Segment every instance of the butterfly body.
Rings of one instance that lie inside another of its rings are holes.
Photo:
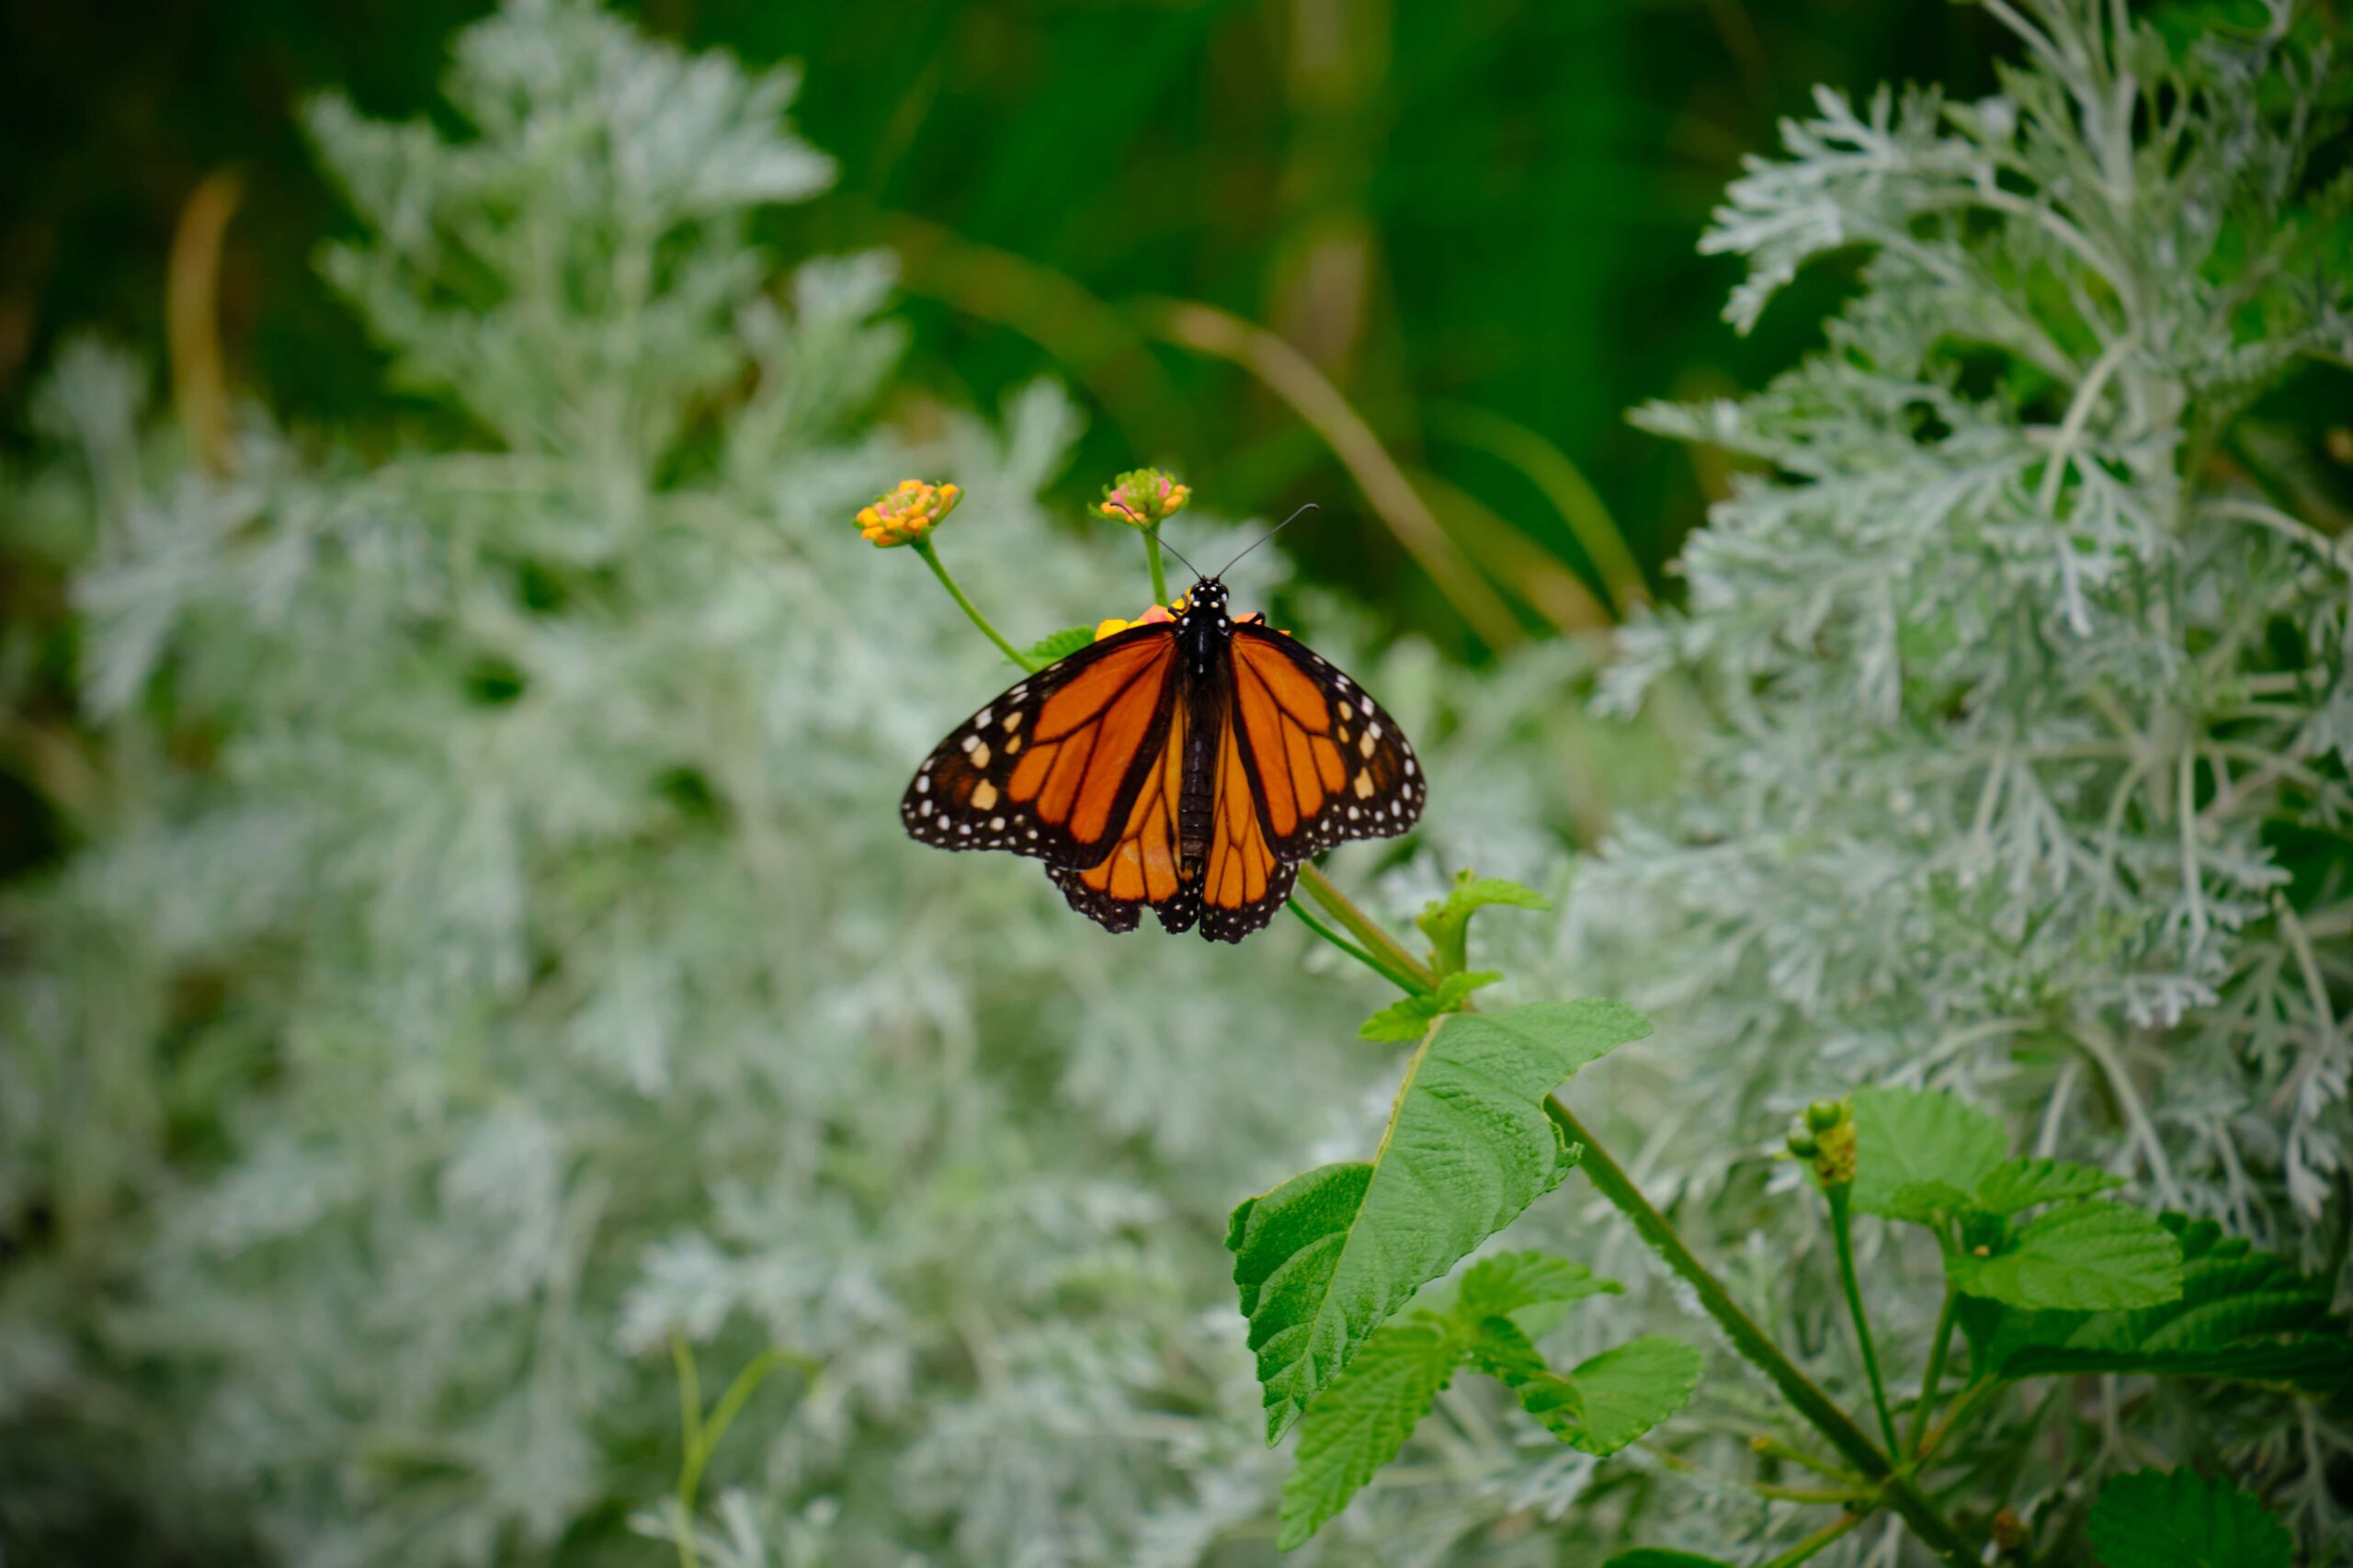
[[[1393,723],[1346,675],[1258,617],[1232,617],[1222,584],[1201,579],[1170,619],[1131,626],[1017,683],[957,729],[923,764],[902,801],[903,822],[918,840],[950,849],[996,848],[1040,858],[1073,906],[1114,932],[1135,929],[1146,906],[1174,933],[1196,927],[1209,939],[1234,941],[1266,925],[1291,892],[1298,862],[1344,839],[1402,835],[1418,818],[1426,790],[1411,749]]]

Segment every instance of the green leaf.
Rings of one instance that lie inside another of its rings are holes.
[[[1034,665],[1043,665],[1054,663],[1092,644],[1095,640],[1095,629],[1092,625],[1072,627],[1054,632],[1034,643],[1025,651],[1026,656]]]
[[[2182,1289],[2182,1253],[2176,1236],[2153,1215],[2120,1204],[2082,1201],[2050,1210],[2015,1233],[1989,1257],[1964,1253],[1948,1259],[1949,1275],[1959,1290],[2024,1309],[2104,1310],[2146,1307],[2177,1299]]]
[[[2289,1568],[2293,1546],[2288,1528],[2255,1497],[2219,1482],[2206,1481],[2184,1467],[2168,1474],[2150,1470],[2117,1476],[2104,1488],[2089,1514],[2086,1528],[2104,1568]]]
[[[2086,1197],[2121,1186],[2122,1179],[2094,1166],[2047,1159],[2010,1159],[1995,1166],[1980,1178],[1969,1206],[1983,1212],[2006,1216],[2046,1202]]]
[[[1405,996],[1369,1018],[1359,1028],[1359,1038],[1369,1040],[1402,1041],[1417,1040],[1437,1017],[1458,1011],[1473,992],[1500,981],[1504,976],[1496,971],[1449,974],[1441,980],[1435,993]]]
[[[1531,1381],[1553,1376],[1529,1336],[1508,1318],[1489,1318],[1470,1325],[1464,1336],[1464,1355],[1478,1370],[1516,1389]]]
[[[2002,1378],[2102,1372],[2141,1373],[2284,1384],[2317,1397],[2353,1391],[2353,1341],[2346,1320],[2330,1315],[2331,1291],[2277,1255],[2255,1251],[2246,1240],[2224,1236],[2217,1223],[2168,1213],[2158,1220],[2177,1239],[2184,1258],[2182,1293],[2173,1301],[2135,1311],[2028,1312],[2004,1310],[1989,1302],[1966,1302],[1963,1318],[1977,1362]]]
[[[1321,1166],[1236,1208],[1228,1230],[1236,1282],[1265,1395],[1270,1445],[1344,1369],[1370,1334],[1427,1281],[1442,1273],[1563,1178],[1577,1156],[1543,1108],[1544,1096],[1581,1067],[1651,1029],[1647,1018],[1620,1003],[1586,1001],[1531,1005],[1496,1013],[1448,1017],[1413,1056],[1374,1160]]]
[[[1691,1402],[1702,1360],[1696,1346],[1658,1335],[1644,1335],[1578,1364],[1567,1376],[1549,1371],[1515,1382],[1521,1407],[1578,1452],[1609,1456]]]
[[[1285,1482],[1280,1501],[1279,1548],[1287,1551],[1301,1545],[1340,1511],[1380,1468],[1392,1460],[1458,1366],[1462,1346],[1446,1324],[1419,1312],[1411,1322],[1389,1324],[1370,1336],[1352,1363],[1303,1415],[1296,1463]]]
[[[1447,897],[1428,903],[1415,923],[1431,941],[1438,971],[1444,976],[1467,969],[1467,932],[1472,916],[1481,908],[1498,905],[1540,910],[1550,909],[1549,902],[1534,891],[1502,879],[1479,878],[1468,871],[1460,872]]]
[[[1509,1317],[1528,1307],[1542,1303],[1569,1302],[1600,1293],[1622,1293],[1620,1283],[1599,1276],[1583,1265],[1536,1250],[1497,1254],[1480,1260],[1464,1272],[1457,1298],[1459,1314],[1472,1321],[1490,1316]]]
[[[1924,1224],[1933,1223],[1940,1218],[1968,1212],[1974,1205],[1971,1195],[1949,1183],[1941,1181],[1907,1182],[1895,1188],[1879,1212],[1891,1219]]]
[[[1941,1182],[1966,1193],[2006,1155],[2007,1140],[1998,1120],[1950,1095],[1869,1086],[1852,1094],[1858,1163],[1851,1201],[1858,1211],[1894,1217],[1895,1194],[1908,1184]]]

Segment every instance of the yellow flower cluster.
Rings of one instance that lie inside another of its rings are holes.
[[[961,487],[951,483],[933,483],[911,478],[903,481],[893,489],[857,513],[857,520],[863,538],[880,549],[915,543],[928,534],[961,500]]]

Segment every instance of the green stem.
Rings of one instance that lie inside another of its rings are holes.
[[[674,1332],[669,1340],[678,1381],[683,1451],[676,1507],[673,1518],[673,1534],[682,1568],[698,1568],[699,1556],[694,1539],[692,1519],[695,1480],[699,1465],[696,1456],[703,1444],[699,1379],[692,1351],[682,1336]]]
[[[1763,1435],[1752,1439],[1750,1447],[1756,1455],[1795,1463],[1813,1472],[1846,1484],[1853,1484],[1861,1479],[1851,1471],[1842,1470],[1777,1437]]]
[[[1984,1398],[2001,1386],[1997,1380],[1987,1378],[1969,1384],[1956,1399],[1945,1419],[1930,1433],[1920,1448],[1915,1465],[1925,1464],[1961,1426],[1964,1420]]]
[[[1027,672],[1034,673],[1041,666],[1030,660],[1005,638],[968,598],[939,560],[931,541],[926,539],[916,539],[911,546],[927,564],[949,595],[977,628],[994,642],[1016,665]]]
[[[1953,1563],[1972,1561],[1966,1544],[1933,1504],[1849,1416],[1799,1369],[1731,1297],[1724,1286],[1697,1259],[1678,1234],[1556,1095],[1546,1099],[1546,1112],[1584,1152],[1578,1167],[1692,1290],[1740,1354],[1770,1378],[1788,1403],[1865,1478],[1880,1484],[1887,1503],[1934,1551]]]
[[[1312,863],[1300,864],[1298,885],[1368,949],[1411,981],[1410,986],[1399,982],[1409,993],[1427,994],[1436,989],[1436,977],[1427,965],[1404,947],[1377,924],[1370,919]]]
[[[1870,1503],[1874,1489],[1865,1485],[1847,1485],[1834,1489],[1795,1487],[1725,1475],[1694,1463],[1674,1453],[1645,1444],[1645,1448],[1665,1469],[1701,1477],[1717,1485],[1739,1489],[1761,1497],[1802,1503],[1854,1505]]]
[[[1866,1512],[1850,1512],[1802,1540],[1787,1551],[1768,1561],[1764,1568],[1795,1568],[1862,1524],[1870,1515]]]
[[[813,1359],[772,1347],[763,1351],[741,1369],[705,1418],[701,1412],[697,1372],[691,1351],[681,1336],[672,1334],[671,1347],[679,1380],[684,1450],[676,1489],[673,1532],[682,1568],[698,1568],[698,1555],[692,1526],[701,1478],[709,1459],[753,1393],[779,1367],[792,1366],[813,1381],[822,1369]]]
[[[1842,1181],[1824,1185],[1833,1221],[1833,1231],[1842,1287],[1858,1341],[1885,1443],[1890,1453],[1900,1458],[1902,1453],[1873,1340],[1861,1298],[1854,1262],[1851,1237],[1851,1184]]]
[[[1154,603],[1164,608],[1169,603],[1165,575],[1162,547],[1155,528],[1144,530],[1147,549],[1147,557]]]
[[[1287,905],[1298,918],[1325,941],[1411,995],[1420,990],[1410,979],[1397,971],[1381,960],[1352,941],[1312,914],[1295,899]]]
[[[1957,1310],[1958,1294],[1949,1284],[1933,1336],[1930,1356],[1902,1453],[1917,1455],[1939,1391]]]

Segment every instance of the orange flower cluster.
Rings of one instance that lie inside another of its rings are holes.
[[[880,549],[914,543],[926,536],[957,505],[962,492],[952,483],[933,483],[911,478],[903,481],[893,489],[857,513],[857,520],[863,538]]]

